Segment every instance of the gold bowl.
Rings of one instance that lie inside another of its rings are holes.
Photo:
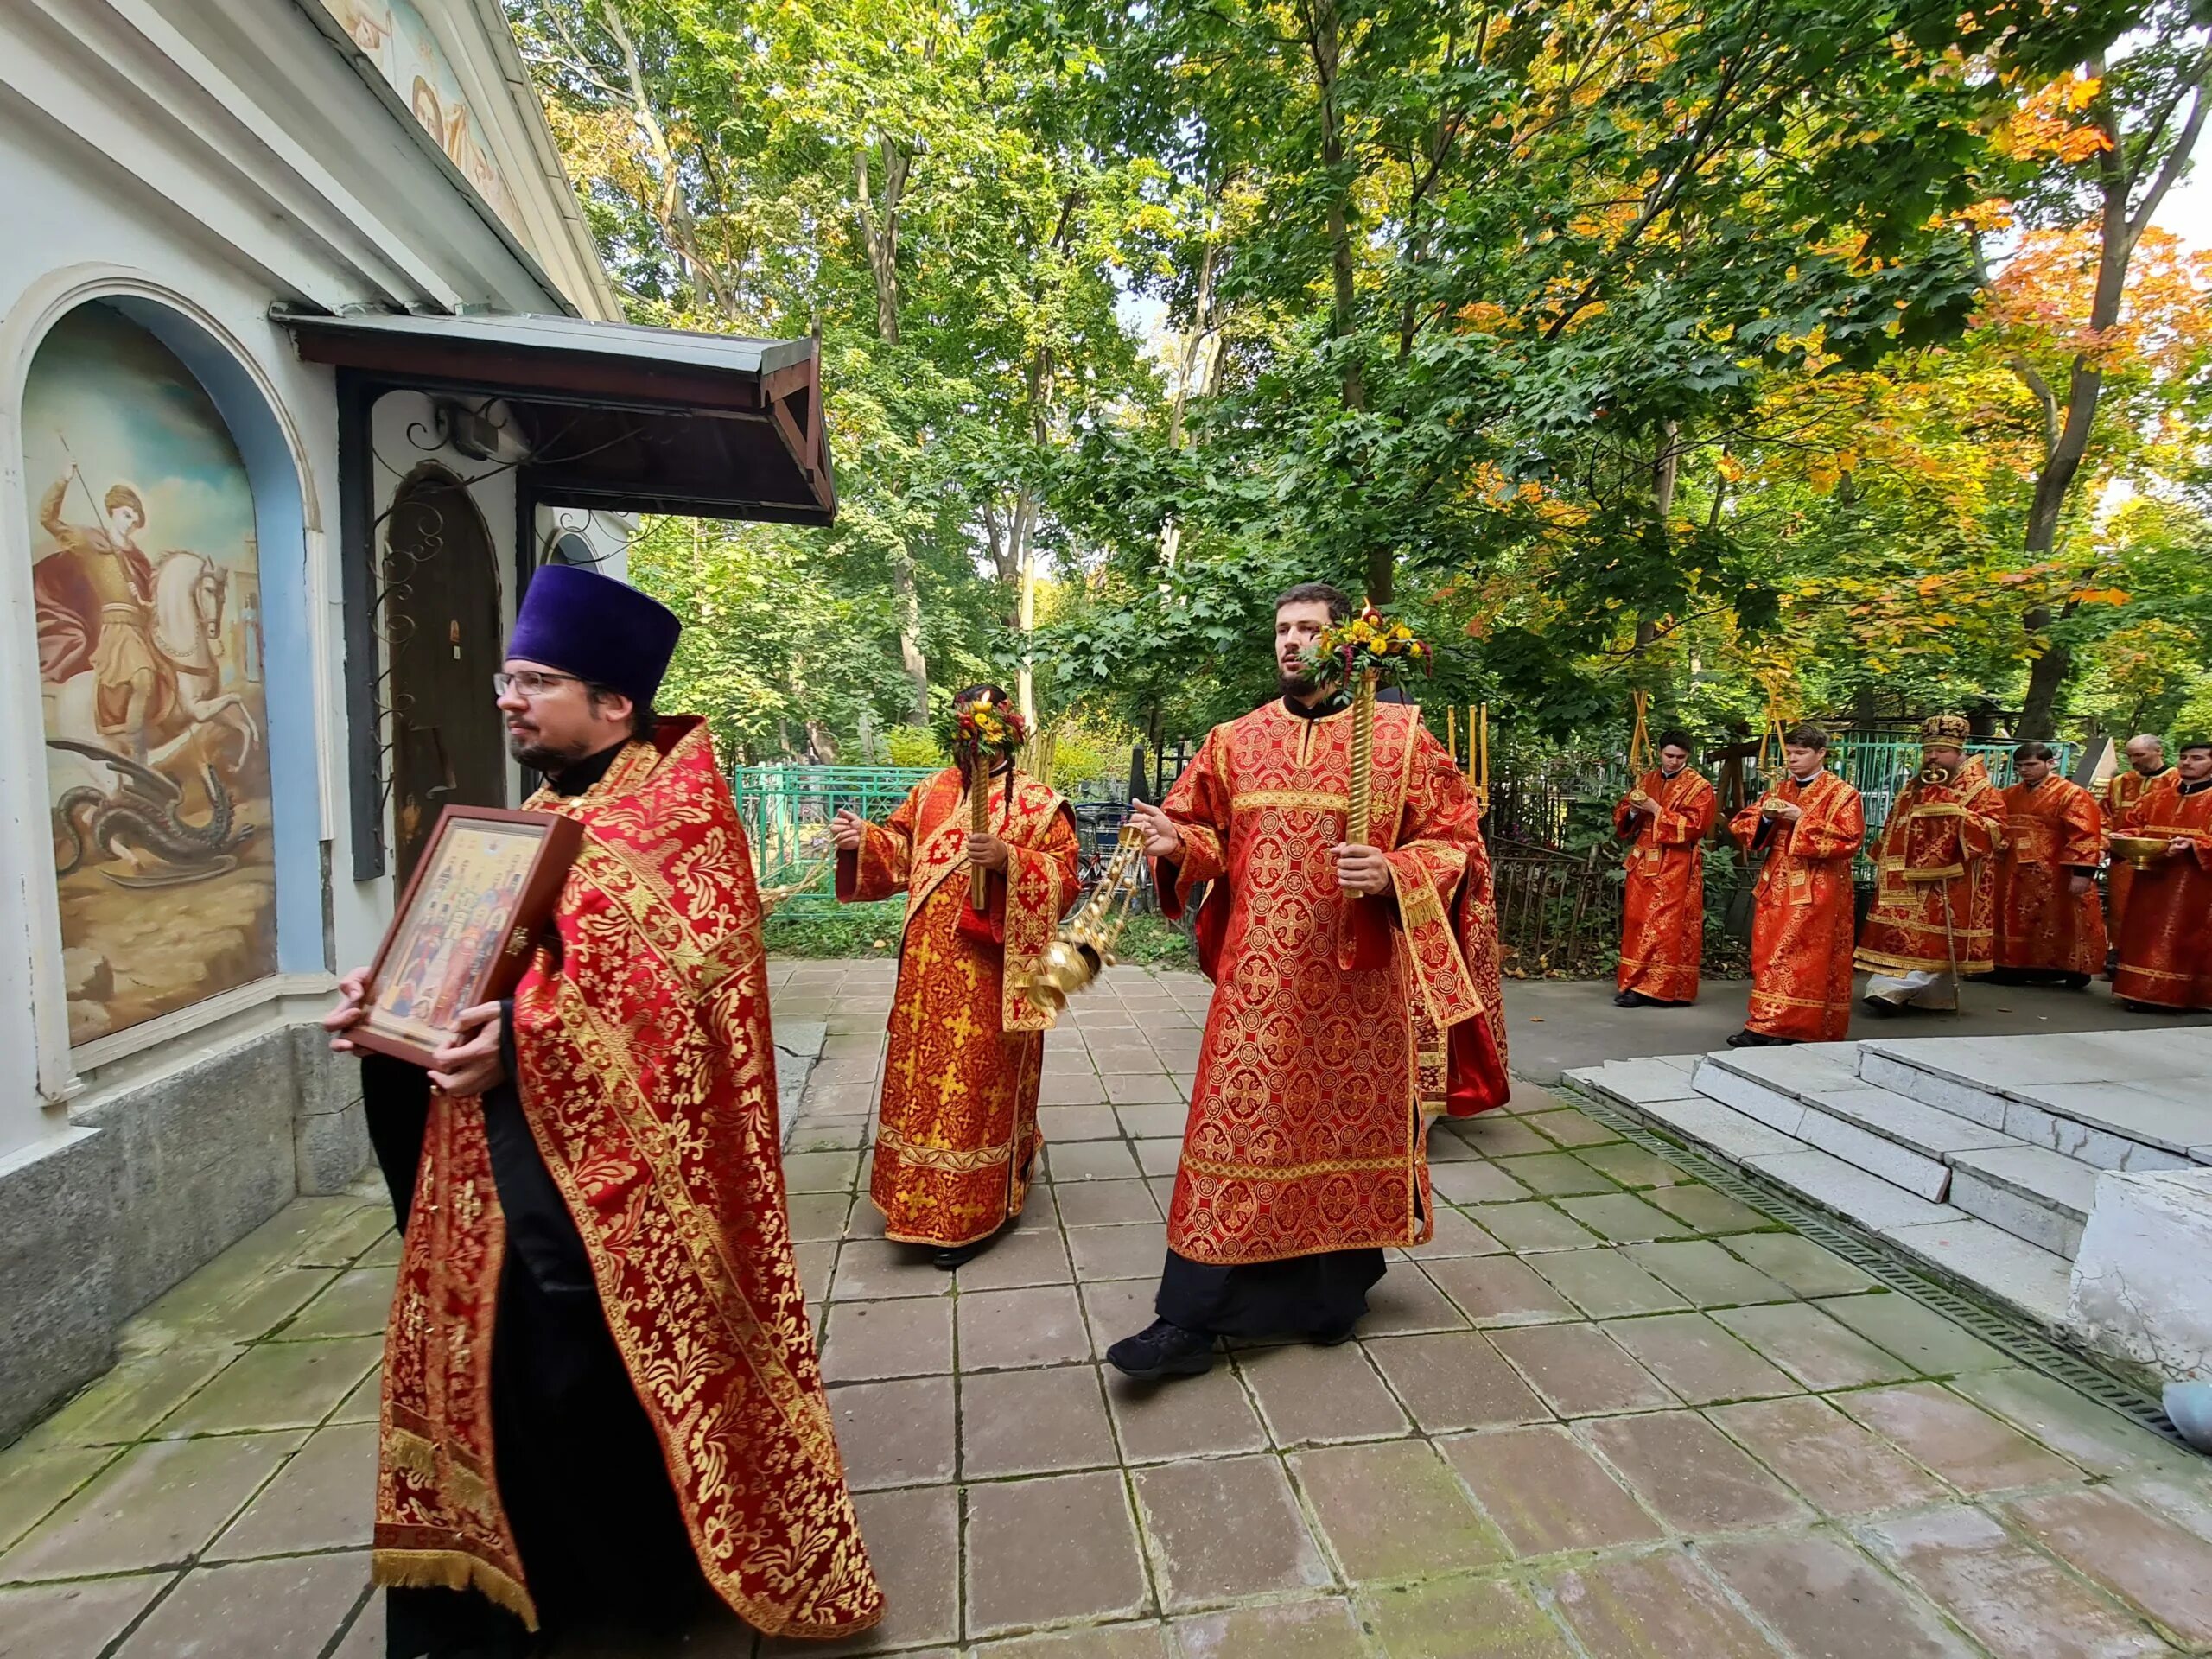
[[[2147,869],[2167,855],[2167,842],[2164,837],[2122,835],[2111,837],[2112,854],[2139,871]]]

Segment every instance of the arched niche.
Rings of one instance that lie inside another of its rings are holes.
[[[278,973],[324,967],[314,687],[302,484],[288,430],[240,359],[192,317],[141,290],[86,297],[55,315],[39,336],[23,373],[20,420],[54,881],[69,1045],[100,1041]]]

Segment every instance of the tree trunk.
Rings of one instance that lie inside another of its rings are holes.
[[[690,276],[696,296],[725,317],[734,315],[733,298],[718,267],[705,255],[683,185],[680,165],[648,90],[642,58],[613,0],[603,0],[601,17],[622,58],[630,92],[631,112],[653,155],[659,194],[653,210],[655,219]]]
[[[855,156],[855,210],[875,291],[880,339],[889,346],[899,344],[899,294],[896,264],[900,208],[911,165],[908,156],[886,137],[881,143],[885,159],[883,191],[880,203],[870,194],[869,148],[862,146]],[[928,664],[920,646],[921,608],[912,551],[901,541],[891,550],[892,583],[899,615],[899,642],[902,667],[912,685],[912,721],[925,727],[931,720]]]

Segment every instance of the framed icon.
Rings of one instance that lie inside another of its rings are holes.
[[[359,1046],[428,1067],[435,1052],[456,1039],[458,1016],[467,1008],[504,996],[519,982],[543,927],[552,912],[582,834],[576,821],[552,814],[448,804],[440,815],[373,962],[365,991],[363,1019],[346,1034]]]

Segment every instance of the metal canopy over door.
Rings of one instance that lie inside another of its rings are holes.
[[[440,467],[426,464],[410,475],[397,491],[387,522],[384,594],[394,742],[391,772],[397,879],[404,884],[445,804],[505,806],[508,766],[491,680],[501,664],[498,572],[486,527],[460,480]]]

